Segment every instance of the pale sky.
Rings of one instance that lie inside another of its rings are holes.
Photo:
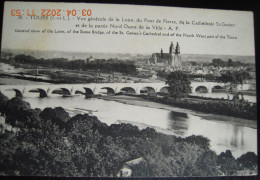
[[[2,36],[2,48],[7,49],[13,49],[48,50],[80,52],[99,52],[122,53],[148,53],[159,52],[162,47],[164,52],[168,52],[170,44],[173,40],[175,46],[178,41],[181,48],[181,53],[186,54],[209,54],[232,55],[255,55],[254,48],[254,39],[253,16],[253,12],[239,11],[215,10],[183,8],[150,6],[124,5],[93,4],[79,3],[43,3],[21,2],[5,2]],[[71,10],[75,8],[77,15],[74,17],[70,15],[70,20],[46,20],[32,19],[27,16],[27,9],[31,13],[33,9],[36,16],[41,14],[41,9],[62,9],[60,17],[67,19],[67,9]],[[64,30],[66,32],[72,30],[97,31],[110,32],[110,34],[101,35],[97,34],[64,33],[36,33],[14,32],[18,30],[29,30],[34,29],[42,31],[50,29],[54,31]],[[88,15],[86,20],[78,20],[77,17],[84,17],[81,15],[82,9],[89,9],[93,12],[90,17],[95,18],[96,17],[100,18],[105,17],[107,21],[88,21]],[[154,30],[130,29],[130,25],[139,27],[140,25],[147,26],[158,25],[167,30]],[[124,31],[124,35],[112,35],[111,33],[114,29],[110,28],[110,24],[119,25],[124,27],[118,30]],[[180,21],[215,23],[215,26],[201,25],[187,25],[180,24]],[[169,34],[175,33],[175,36],[157,36],[143,35],[144,30],[146,32],[153,32]],[[197,38],[196,34],[214,36],[223,35],[226,39],[217,39]],[[20,9],[23,14],[23,19],[18,20],[18,16],[11,16],[11,9]],[[87,26],[90,22],[95,28],[83,27],[75,27],[77,23],[81,26],[84,22]],[[109,17],[116,18],[120,18],[119,22],[114,21],[112,22],[108,21]],[[216,26],[216,22],[223,24],[234,24],[234,26]],[[134,20],[134,22],[122,22],[122,17],[125,19],[129,18]],[[129,32],[141,33],[141,35],[126,35],[127,30]],[[167,23],[163,23],[164,18],[168,21],[176,21],[176,24]],[[196,37],[183,37],[183,34],[192,34]],[[228,39],[226,35],[237,37],[237,39]],[[150,20],[154,20],[154,23],[150,22],[144,22],[145,18]],[[95,27],[95,25],[107,26],[108,28]],[[141,23],[136,21],[137,17],[144,21]],[[176,33],[182,34],[182,37],[176,37]],[[170,26],[175,30],[168,30]],[[157,20],[161,20],[161,23],[156,23]],[[176,31],[176,25],[179,29]]]

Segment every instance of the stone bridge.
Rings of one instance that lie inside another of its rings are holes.
[[[137,94],[146,93],[157,93],[161,92],[164,93],[168,93],[168,85],[164,83],[92,83],[88,84],[42,84],[38,85],[34,84],[34,85],[0,85],[0,91],[5,94],[6,91],[14,91],[16,96],[21,97],[26,96],[31,93],[39,93],[39,97],[47,97],[52,95],[50,94],[60,94],[66,96],[72,96],[77,94],[94,95],[100,94],[104,93],[110,95],[122,92],[123,93]],[[221,89],[225,88],[223,83],[209,82],[191,82],[192,93],[199,91],[207,92],[211,93],[213,88]]]

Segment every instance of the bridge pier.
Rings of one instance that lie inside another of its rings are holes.
[[[210,86],[206,88],[208,88],[208,93],[212,93],[212,88],[214,88]]]

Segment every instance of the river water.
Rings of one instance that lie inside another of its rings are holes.
[[[69,112],[71,116],[80,113],[88,113],[91,115],[97,116],[99,120],[108,124],[109,125],[113,123],[131,123],[138,126],[141,129],[147,127],[154,127],[157,131],[168,134],[173,134],[182,137],[186,137],[192,135],[201,135],[208,138],[210,141],[211,148],[218,153],[225,151],[229,149],[236,158],[249,151],[257,153],[257,132],[256,125],[253,126],[246,123],[240,123],[241,119],[224,116],[209,115],[205,113],[192,113],[179,110],[175,108],[171,109],[147,107],[125,104],[113,101],[105,101],[107,100],[93,98],[87,99],[83,96],[68,97],[64,98],[58,95],[53,95],[48,98],[39,98],[37,93],[31,93],[30,96],[24,97],[25,101],[29,102],[32,108],[39,108],[43,109],[47,107],[58,107],[60,106],[64,108]],[[7,82],[12,82],[12,78],[0,78],[0,83]],[[10,98],[14,97],[14,92],[9,91],[7,92],[2,92]],[[28,81],[18,80],[16,84],[28,84]],[[160,108],[160,103],[156,105]],[[256,124],[255,122],[250,124]]]

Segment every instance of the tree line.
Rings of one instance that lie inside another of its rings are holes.
[[[222,67],[248,67],[253,65],[249,63],[245,63],[238,61],[234,61],[231,59],[226,60],[228,61],[223,60],[220,58],[214,58],[210,63],[208,62],[202,64],[203,66],[207,66]],[[189,64],[193,66],[200,65],[201,63],[194,61],[188,61]]]
[[[58,68],[68,69],[75,70],[81,70],[85,71],[92,70],[98,70],[102,72],[117,72],[133,74],[136,73],[136,67],[132,61],[128,61],[109,59],[108,60],[102,59],[97,59],[90,62],[81,59],[73,60],[69,60],[65,58],[61,58],[45,59],[42,58],[38,59],[32,56],[28,55],[16,55],[14,58],[15,63],[28,64],[28,65],[39,66]]]
[[[239,61],[233,61],[232,59],[228,59],[228,61],[225,61],[221,59],[217,58],[216,59],[212,59],[212,63],[208,64],[213,66],[216,67],[236,67],[247,66],[251,65],[248,63],[243,63]]]

